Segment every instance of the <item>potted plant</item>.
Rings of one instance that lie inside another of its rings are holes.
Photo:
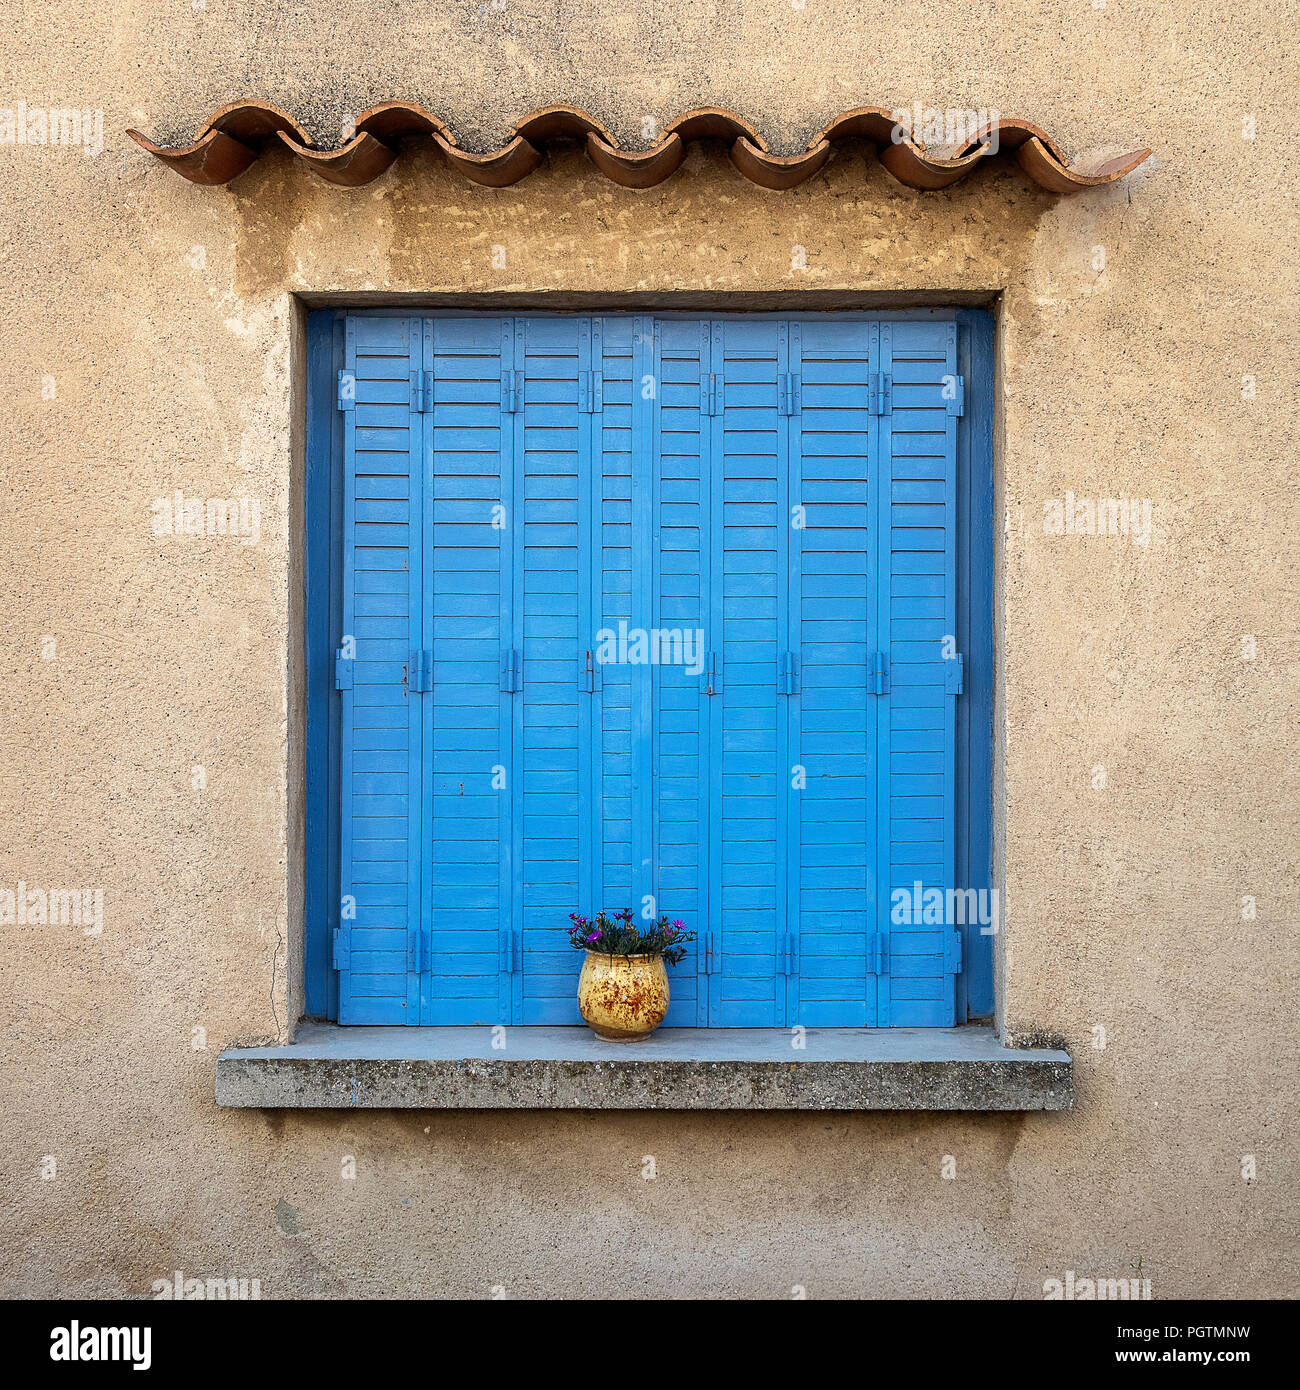
[[[669,985],[664,962],[676,964],[686,955],[686,946],[696,935],[686,931],[684,922],[663,916],[643,931],[636,924],[630,910],[608,914],[602,909],[593,920],[571,912],[570,945],[586,953],[578,984],[578,1005],[583,1018],[597,1035],[609,1041],[632,1042],[647,1039],[663,1021],[669,1005]]]

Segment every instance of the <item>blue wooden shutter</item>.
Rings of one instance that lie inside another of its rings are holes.
[[[684,320],[664,320],[655,327],[657,403],[650,485],[654,534],[651,627],[660,631],[659,664],[653,668],[653,894],[657,911],[685,921],[701,938],[679,966],[670,966],[669,1026],[707,1025],[707,977],[702,973],[704,933],[708,926],[707,808],[709,785],[708,711],[710,696],[707,593],[704,586],[709,482],[703,433],[709,421],[704,367],[708,360],[709,324]]]
[[[880,416],[878,497],[878,618],[887,656],[887,691],[878,700],[878,862],[888,890],[879,895],[877,919],[883,938],[884,969],[879,982],[878,1020],[881,1026],[948,1026],[955,1022],[954,974],[960,968],[959,935],[953,924],[926,914],[892,911],[892,893],[955,888],[955,705],[962,665],[952,647],[956,632],[956,430],[961,392],[956,376],[956,325],[942,322],[887,322],[877,325]]]
[[[336,683],[341,691],[340,923],[333,956],[340,973],[340,1021],[349,1024],[417,1024],[422,885],[421,824],[422,698],[409,687],[412,662],[418,663],[422,629],[421,561],[423,552],[419,414],[411,409],[423,362],[418,322],[403,318],[347,318],[345,330],[345,366],[339,381],[339,402],[345,421],[342,633],[336,661]]]
[[[514,1019],[523,1024],[579,1023],[575,988],[582,957],[566,943],[567,914],[578,904],[590,842],[582,836],[579,735],[587,643],[580,631],[581,596],[585,593],[591,558],[580,550],[580,498],[589,483],[592,421],[590,319],[524,318],[516,323],[516,365],[523,373],[516,427],[516,603],[513,642],[521,654],[521,693],[516,703],[517,775],[514,794],[516,859],[515,918],[520,948],[514,983]]]
[[[633,469],[634,401],[642,389],[637,369],[635,319],[611,316],[603,321],[598,361],[602,378],[602,410],[599,417],[592,466],[594,571],[589,645],[594,648],[595,634],[604,628],[617,633],[620,624],[633,624]],[[594,840],[591,909],[617,910],[633,906],[633,680],[630,666],[595,662],[585,700],[589,710],[592,747],[591,778]],[[635,406],[638,424],[644,407]]]
[[[796,395],[790,419],[795,441],[791,503],[800,508],[791,531],[791,629],[797,640],[799,688],[791,706],[791,760],[802,769],[804,787],[791,792],[798,862],[796,936],[798,973],[792,975],[789,1021],[812,1026],[875,1026],[877,989],[868,935],[875,929],[875,831],[876,701],[867,688],[875,631],[868,604],[874,544],[870,537],[868,500],[872,431],[867,397],[870,326],[866,321],[809,320],[801,326],[801,352],[794,358]]]
[[[788,351],[780,322],[719,320],[711,331],[709,371],[717,394],[716,414],[711,417],[710,466],[716,482],[710,537],[710,588],[722,663],[722,694],[710,707],[713,811],[709,824],[709,858],[714,891],[710,912],[709,1022],[715,1026],[779,1026],[785,1022],[785,974],[778,974],[778,950],[787,915],[783,844],[787,830],[784,665],[788,637],[787,578],[789,433],[778,407],[779,377],[788,370]]]
[[[424,321],[428,378],[425,385],[426,501],[430,543],[425,562],[425,648],[431,652],[430,691],[424,698],[428,819],[430,927],[423,951],[422,1018],[431,1025],[510,1022],[511,885],[513,872],[511,829],[513,694],[509,678],[512,589],[511,555],[513,432],[503,388],[511,359],[514,329],[509,319],[433,318]]]

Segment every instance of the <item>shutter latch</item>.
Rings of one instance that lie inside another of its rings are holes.
[[[519,652],[513,648],[502,653],[500,672],[500,690],[506,693],[513,693],[518,691],[520,687],[520,667]]]
[[[718,668],[717,653],[710,651],[706,656],[704,670],[700,678],[700,690],[708,696],[713,696],[721,693],[722,686],[720,674]]]
[[[871,373],[868,380],[868,408],[870,414],[879,416],[890,413],[892,402],[892,376],[882,373]]]

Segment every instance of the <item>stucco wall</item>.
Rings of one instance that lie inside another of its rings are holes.
[[[652,1292],[700,1295],[1041,1295],[1045,1277],[1146,1275],[1156,1295],[1295,1295],[1294,1048],[1297,812],[1296,275],[1293,31],[1284,7],[1251,0],[1226,23],[1211,3],[831,4],[750,3],[346,4],[316,15],[278,4],[209,0],[206,8],[121,2],[95,20],[61,2],[6,37],[0,105],[102,107],[104,151],[1,147],[6,672],[0,786],[0,883],[103,889],[103,929],[8,924],[3,931],[0,1290],[12,1294],[142,1295],[165,1272],[258,1276],[267,1296]],[[224,1045],[287,1036],[299,1011],[299,655],[300,296],[546,291],[841,292],[847,304],[920,291],[997,297],[999,320],[999,852],[1008,900],[998,1004],[1011,1037],[1060,1036],[1075,1055],[1079,1104],[1071,1114],[1006,1116],[257,1114],[213,1106],[213,1062]],[[474,188],[422,153],[356,192],[327,187],[276,155],[224,190],[189,186],[125,139],[129,124],[163,140],[192,135],[212,109],[245,94],[280,102],[332,144],[342,119],[392,95],[423,101],[481,149],[524,111],[559,100],[586,107],[634,145],[645,115],[663,121],[696,104],[733,105],[791,153],[834,112],[861,103],[995,108],[1042,123],[1067,149],[1155,147],[1156,157],[1123,184],[1057,201],[1005,165],[937,194],[904,190],[864,154],[845,153],[795,192],[756,190],[719,153],[696,150],[672,180],[640,194],[609,185],[574,151],[509,190]],[[155,538],[150,506],[175,493],[259,499],[260,541]],[[1043,502],[1066,493],[1153,501],[1152,542],[1044,535]]]

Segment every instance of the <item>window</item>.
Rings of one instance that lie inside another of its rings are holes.
[[[671,1027],[945,1026],[991,1009],[990,937],[973,923],[898,910],[897,891],[988,887],[991,718],[991,321],[983,312],[783,316],[367,314],[321,311],[309,320],[308,547],[308,1011],[359,1024],[576,1024],[577,957],[564,939],[569,911],[629,907],[684,918],[700,939],[672,976]]]

